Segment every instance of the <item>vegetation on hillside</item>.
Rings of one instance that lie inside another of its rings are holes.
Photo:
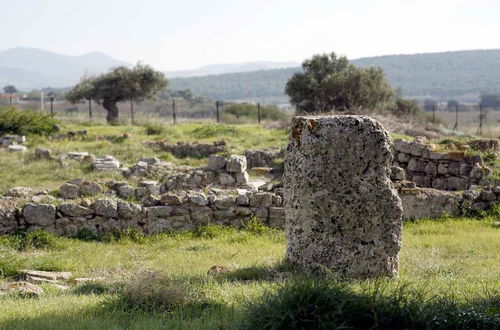
[[[357,67],[380,67],[393,87],[402,89],[403,95],[407,97],[416,97],[421,96],[445,98],[445,99],[461,97],[470,101],[478,101],[477,96],[482,93],[498,93],[500,89],[500,50],[476,50],[452,52],[408,55],[396,55],[364,58],[350,61]],[[229,100],[259,97],[283,97],[286,83],[293,74],[302,70],[299,68],[281,69],[187,78],[178,78],[170,80],[173,89],[192,89],[195,93],[205,95],[214,98]]]

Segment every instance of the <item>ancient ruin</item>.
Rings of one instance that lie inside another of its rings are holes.
[[[402,207],[401,202],[390,180],[391,144],[388,134],[378,122],[366,116],[331,116],[327,117],[295,117],[292,123],[292,128],[287,149],[285,153],[285,188],[284,201],[286,217],[285,232],[287,240],[286,257],[288,261],[305,268],[314,269],[327,268],[343,276],[353,277],[394,276],[398,275],[398,255],[401,245],[402,219]]]

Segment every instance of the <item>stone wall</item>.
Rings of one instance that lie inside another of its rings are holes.
[[[270,148],[266,149],[250,149],[245,151],[245,155],[247,162],[248,168],[261,167],[271,167],[271,168],[275,167],[276,160],[284,156],[283,155],[284,149],[273,149]]]
[[[149,146],[155,149],[169,152],[179,158],[191,157],[196,158],[202,158],[222,152],[226,151],[227,147],[227,143],[223,140],[219,140],[221,141],[216,141],[211,144],[197,143],[180,142],[173,144],[166,143],[165,141],[158,141],[148,142]]]
[[[209,222],[233,226],[239,226],[255,216],[271,227],[283,228],[285,220],[283,204],[283,188],[279,186],[265,185],[268,191],[245,189],[215,189],[191,191],[184,193],[151,194],[157,189],[144,184],[145,190],[140,202],[132,202],[119,198],[120,194],[113,195],[113,190],[106,191],[107,197],[91,201],[85,198],[76,200],[57,198],[47,195],[40,195],[17,197],[22,194],[12,193],[15,197],[5,196],[0,198],[0,234],[9,234],[19,230],[29,230],[44,229],[65,236],[74,236],[79,230],[86,228],[96,233],[105,233],[118,229],[135,228],[147,234],[152,234],[162,231],[188,230]],[[403,207],[403,219],[436,218],[446,214],[458,215],[472,211],[483,210],[500,202],[500,187],[480,191],[450,192],[426,188],[407,188],[400,186],[398,191]],[[82,181],[85,195],[100,191],[96,183]],[[119,191],[120,184],[116,183],[110,187]],[[70,186],[68,192],[76,189]],[[72,185],[79,187],[74,180]],[[54,204],[47,204],[47,200]]]
[[[135,203],[116,198],[100,198],[93,201],[83,200],[78,203],[66,200],[58,204],[44,204],[28,203],[21,207],[15,207],[16,201],[22,205],[21,200],[10,197],[0,197],[0,204],[10,203],[11,207],[0,208],[0,234],[8,234],[20,230],[32,231],[37,230],[46,230],[58,235],[71,237],[77,235],[82,229],[86,229],[97,234],[103,234],[127,228],[133,228],[148,234],[153,234],[164,231],[179,231],[193,229],[200,225],[211,223],[236,226],[240,226],[255,217],[270,227],[284,227],[284,210],[282,206],[282,196],[278,188],[277,193],[247,190],[243,189],[227,190],[214,189],[206,193],[202,191],[194,191],[164,194],[153,198],[145,198],[142,203]]]
[[[406,179],[414,182],[419,187],[425,187],[451,191],[465,190],[478,183],[485,177],[489,175],[490,169],[483,165],[483,161],[479,155],[466,156],[465,151],[461,150],[446,152],[440,152],[434,151],[432,146],[423,144],[416,142],[409,142],[402,140],[396,140],[394,144],[394,165],[401,167],[405,170]]]

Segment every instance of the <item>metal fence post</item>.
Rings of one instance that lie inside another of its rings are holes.
[[[479,122],[478,135],[481,135],[482,133],[483,116],[483,106],[481,102],[479,106],[480,109]]]
[[[133,99],[131,99],[130,102],[131,118],[131,124],[134,125],[134,114]]]
[[[257,103],[257,107],[258,113],[257,112],[258,118],[258,124],[261,124],[261,108],[260,103]]]
[[[458,128],[458,115],[459,109],[459,105],[457,102],[456,107],[456,119],[455,124],[453,128],[453,129],[455,132]]]
[[[220,122],[219,107],[219,102],[220,101],[216,100],[216,123],[218,124]]]
[[[50,99],[50,114],[53,115],[53,108],[54,96],[51,96]]]
[[[176,99],[172,98],[172,102],[173,116],[173,123],[175,126],[177,122],[176,121],[176,111],[175,100]]]
[[[93,115],[92,114],[92,108],[91,99],[88,99],[88,103],[89,115],[89,120],[92,120]]]

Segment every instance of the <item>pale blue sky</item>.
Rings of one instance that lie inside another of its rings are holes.
[[[100,50],[114,57],[134,63],[140,60],[161,69],[175,70],[195,68],[201,65],[259,60],[282,61],[301,61],[313,54],[333,51],[354,58],[378,55],[470,49],[500,48],[500,0],[350,0],[345,1],[327,0],[209,0],[138,0],[0,0],[0,50],[19,46],[40,48],[69,55],[77,55]]]

